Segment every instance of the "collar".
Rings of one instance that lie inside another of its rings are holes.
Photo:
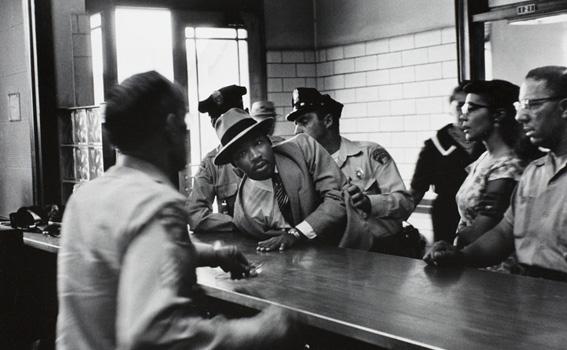
[[[117,157],[116,164],[117,167],[124,167],[137,170],[143,173],[152,178],[156,182],[173,186],[173,185],[166,175],[157,167],[149,162],[137,157],[120,153],[117,153]]]
[[[544,157],[537,160],[543,160],[542,164],[545,163],[550,166],[555,170],[554,172],[556,173],[567,166],[567,155],[557,156],[552,152],[551,151]]]
[[[348,157],[358,155],[363,151],[362,148],[352,141],[346,138],[341,137],[341,143],[340,147],[338,151],[337,164],[340,169],[344,164]]]

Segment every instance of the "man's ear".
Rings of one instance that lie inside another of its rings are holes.
[[[323,121],[323,123],[326,128],[328,129],[332,127],[334,123],[334,119],[332,114],[328,113],[324,116]]]
[[[181,127],[179,123],[178,118],[174,113],[169,113],[166,118],[165,127],[164,129],[168,140],[172,140],[175,136],[175,135],[179,133]]]
[[[567,120],[567,98],[563,98],[559,103],[559,106],[561,110],[561,116],[562,118]]]

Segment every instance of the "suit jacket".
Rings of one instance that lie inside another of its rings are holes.
[[[304,134],[300,134],[288,140],[273,147],[276,166],[289,199],[292,212],[293,226],[305,220],[313,229],[319,237],[337,244],[342,236],[344,231],[346,219],[346,211],[341,189],[347,182],[345,177],[327,151],[312,138]],[[266,239],[270,237],[264,234],[264,229],[244,214],[242,207],[242,193],[243,183],[249,178],[245,175],[240,184],[234,210],[234,224],[241,231],[252,235],[259,239]]]

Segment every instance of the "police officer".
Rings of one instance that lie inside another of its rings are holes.
[[[277,116],[274,103],[272,101],[264,100],[253,102],[250,113],[250,116],[258,122],[260,122],[267,118],[271,118],[276,120]],[[273,122],[271,129],[268,131],[268,135],[273,145],[277,144],[281,142],[285,141],[285,139],[279,136],[273,136],[275,124],[277,123]]]
[[[350,184],[347,189],[353,205],[365,213],[375,239],[371,250],[386,253],[397,253],[399,241],[394,236],[401,231],[403,219],[409,215],[413,208],[413,202],[410,195],[407,191],[394,161],[386,150],[377,143],[364,141],[352,141],[340,135],[339,124],[343,105],[333,99],[328,95],[323,95],[314,88],[297,88],[293,91],[292,102],[293,111],[287,115],[287,120],[295,123],[295,134],[305,133],[315,138],[331,155],[339,167],[350,180]]]
[[[232,222],[232,216],[238,185],[240,181],[240,172],[230,164],[216,165],[212,163],[218,152],[219,146],[208,153],[202,161],[193,182],[193,186],[188,203],[189,221],[191,229],[196,232],[210,231],[219,232],[235,231]],[[231,108],[243,108],[242,96],[248,92],[244,86],[230,85],[215,91],[205,100],[199,102],[199,112],[208,113],[213,127],[220,116]],[[218,213],[213,213],[213,203],[216,197],[218,205]]]

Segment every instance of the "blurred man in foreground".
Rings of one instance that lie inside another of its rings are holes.
[[[279,310],[270,308],[253,318],[228,321],[221,317],[206,319],[199,316],[199,302],[203,295],[196,283],[196,268],[202,266],[219,266],[235,278],[248,277],[251,268],[245,257],[234,247],[217,247],[193,244],[189,237],[183,196],[173,187],[166,174],[179,171],[185,166],[186,104],[181,89],[154,71],[131,76],[112,91],[106,105],[105,129],[111,142],[121,153],[116,165],[100,177],[82,186],[70,197],[64,217],[61,246],[58,257],[58,276],[59,310],[57,329],[57,349],[228,349],[271,348],[281,344],[289,328],[289,323]]]

